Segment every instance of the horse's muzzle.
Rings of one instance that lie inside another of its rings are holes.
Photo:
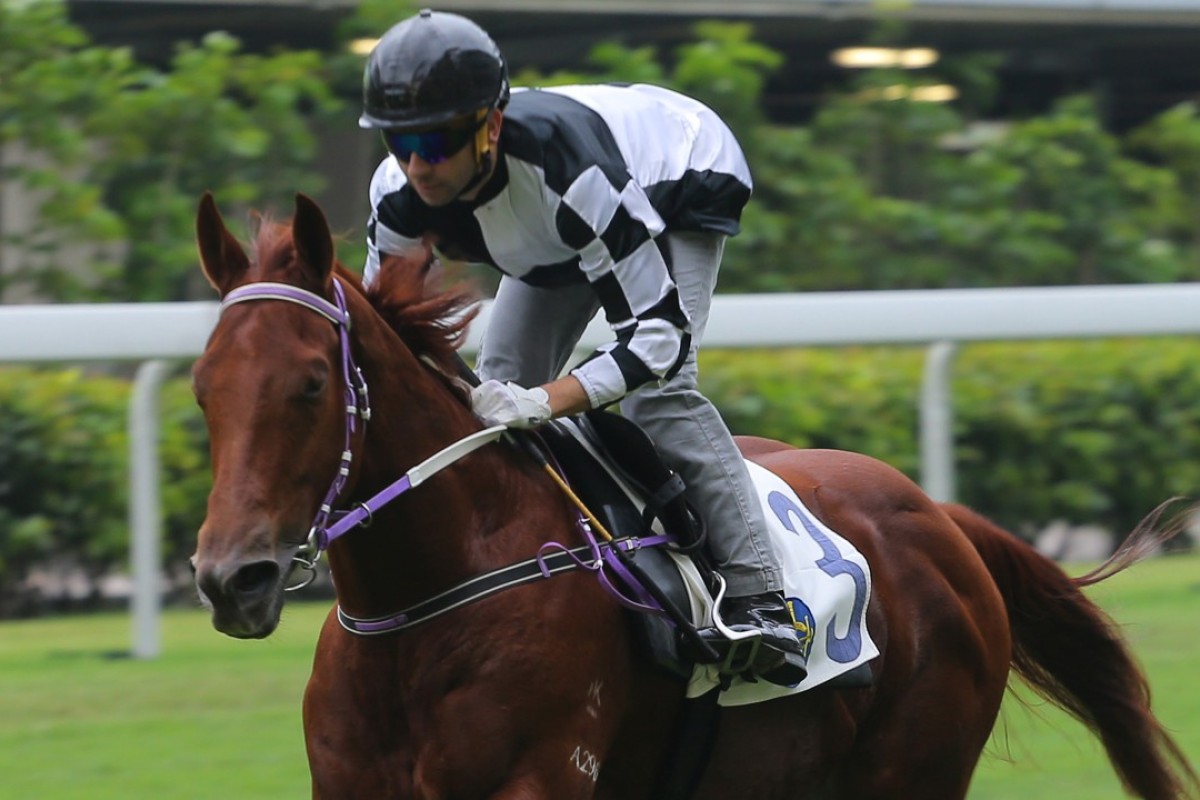
[[[195,559],[195,579],[202,601],[211,608],[213,625],[218,631],[237,638],[263,638],[271,634],[277,626],[283,599],[284,571],[275,560],[265,559],[207,562],[202,559]]]

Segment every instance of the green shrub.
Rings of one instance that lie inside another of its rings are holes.
[[[1173,496],[1195,496],[1200,488],[1200,371],[1191,339],[1153,339],[963,345],[953,364],[955,452],[959,498],[1013,530],[1027,534],[1055,520],[1102,525],[1118,532],[1129,530],[1160,503]],[[34,567],[72,565],[93,578],[123,567],[128,559],[128,380],[78,371],[0,368],[0,614],[16,608],[19,584]],[[919,479],[918,401],[924,352],[920,347],[863,347],[704,352],[701,384],[719,406],[734,432],[765,436],[807,447],[832,447],[868,453]],[[206,430],[185,376],[168,380],[162,389],[160,447],[164,561],[171,572],[184,570],[203,516],[210,477]]]
[[[1120,532],[1130,529],[1159,503],[1173,496],[1195,496],[1200,489],[1200,430],[1194,398],[1200,386],[1195,343],[1189,339],[1166,338],[1010,345],[980,345],[965,349],[956,366],[956,453],[963,499],[1011,526],[1038,524],[1060,518],[1075,523],[1099,523]]]
[[[20,591],[20,584],[36,566],[73,567],[92,580],[126,564],[130,545],[128,522],[128,411],[131,383],[122,379],[70,370],[47,370],[0,368],[0,612],[28,602]],[[195,529],[202,516],[208,477],[206,434],[185,381],[175,380],[163,389],[160,455],[163,472],[164,555],[170,567],[178,568],[191,550]]]
[[[36,372],[28,370],[5,370],[0,385],[0,494],[0,584],[9,589],[36,564],[52,559],[82,568],[89,576],[96,576],[115,562],[117,549],[128,540],[124,528],[126,449],[122,428],[129,387],[124,382],[108,379],[86,378],[79,371]]]
[[[1126,532],[1165,499],[1200,493],[1200,413],[1193,400],[1200,388],[1195,343],[1186,338],[962,345],[954,362],[952,385],[958,498],[1014,530],[1027,533],[1054,520],[1101,525]],[[734,432],[766,436],[802,446],[832,447],[868,453],[919,479],[918,401],[924,352],[921,348],[878,347],[706,353],[702,358],[702,386],[719,406]]]

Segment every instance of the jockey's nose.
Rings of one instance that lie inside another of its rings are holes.
[[[413,152],[409,157],[408,161],[404,163],[405,168],[408,173],[421,175],[426,174],[432,171],[433,165],[429,162],[425,160],[417,153]]]

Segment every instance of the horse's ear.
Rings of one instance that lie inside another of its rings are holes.
[[[223,297],[249,269],[249,260],[240,243],[229,233],[218,211],[211,192],[205,192],[200,201],[197,215],[196,228],[197,243],[203,272],[210,283]]]
[[[320,284],[324,285],[332,272],[335,258],[335,250],[332,235],[325,215],[316,203],[304,194],[297,193],[295,203],[296,207],[293,222],[293,241],[299,261],[316,272],[316,276]]]

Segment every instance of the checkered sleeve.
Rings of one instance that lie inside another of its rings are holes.
[[[563,240],[580,254],[580,266],[597,293],[615,338],[572,372],[586,391],[594,408],[609,404],[646,383],[671,376],[681,366],[690,346],[690,325],[658,239],[666,226],[641,188],[622,168],[593,166],[581,172],[564,193],[557,211],[556,225]]]

